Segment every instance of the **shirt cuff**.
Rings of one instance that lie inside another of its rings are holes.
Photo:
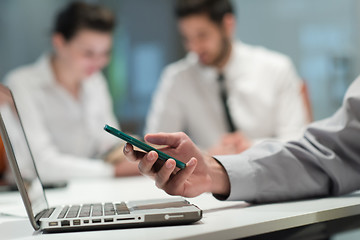
[[[228,175],[230,182],[230,193],[228,197],[224,196],[214,195],[217,199],[222,200],[226,200],[231,201],[235,200],[252,201],[256,198],[257,191],[255,179],[255,170],[251,164],[250,157],[239,153],[238,155],[234,155],[214,156],[222,165],[226,171]]]

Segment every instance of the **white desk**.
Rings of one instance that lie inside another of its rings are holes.
[[[360,214],[360,192],[341,197],[282,203],[251,206],[243,202],[222,202],[214,199],[209,193],[189,200],[203,209],[203,220],[191,225],[124,229],[53,234],[44,234],[40,232],[34,232],[27,218],[23,218],[0,216],[0,239],[122,239],[231,239],[251,236],[274,231]],[[98,202],[128,200],[169,197],[166,193],[156,188],[152,180],[142,177],[133,177],[120,179],[108,179],[85,181],[72,181],[67,188],[47,191],[47,195],[50,205],[73,203]],[[0,193],[0,212],[4,212],[25,215],[25,211],[19,195],[19,193]]]

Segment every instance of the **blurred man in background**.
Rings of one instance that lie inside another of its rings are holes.
[[[304,104],[300,91],[302,82],[298,76],[289,58],[281,54],[259,47],[250,46],[238,41],[233,41],[235,26],[235,18],[232,5],[229,0],[178,0],[175,9],[179,28],[186,50],[189,52],[185,58],[167,67],[164,71],[158,88],[154,96],[147,120],[145,132],[170,132],[185,131],[196,144],[214,154],[230,154],[242,152],[252,145],[266,138],[276,138],[282,140],[287,140],[299,137],[302,129],[307,122]]]

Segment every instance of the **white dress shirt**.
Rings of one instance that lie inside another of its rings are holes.
[[[114,172],[113,167],[102,160],[100,156],[114,146],[119,141],[103,130],[104,124],[119,126],[113,113],[112,104],[104,77],[101,73],[97,73],[82,82],[79,100],[71,95],[55,80],[50,61],[50,56],[45,55],[32,65],[21,67],[8,74],[5,81],[12,91],[20,114],[29,143],[41,177],[45,181],[67,180],[77,177],[96,177],[113,176]]]
[[[231,190],[227,200],[244,200],[252,202],[286,201],[295,199],[342,195],[360,189],[360,77],[358,77],[349,88],[341,107],[332,117],[314,123],[308,126],[303,137],[297,141],[292,141],[285,144],[278,141],[265,141],[240,154],[216,157],[224,167],[229,177]]]
[[[234,44],[229,61],[223,70],[228,97],[227,101],[232,119],[237,129],[250,139],[257,142],[265,138],[276,138],[282,140],[287,140],[299,137],[306,122],[305,110],[300,91],[301,81],[296,73],[290,60],[285,56],[260,47],[254,47],[239,42]],[[218,74],[215,68],[205,66],[200,64],[194,54],[189,53],[187,57],[167,67],[164,71],[158,88],[153,98],[152,106],[148,115],[145,133],[154,132],[172,132],[183,131],[187,133],[197,145],[203,148],[208,148],[216,144],[227,131],[227,123],[224,110],[220,96],[220,87],[217,80]]]

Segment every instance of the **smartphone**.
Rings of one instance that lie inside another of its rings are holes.
[[[104,130],[115,136],[120,138],[129,143],[145,151],[145,152],[156,151],[158,154],[159,159],[165,161],[169,159],[170,158],[175,160],[176,162],[176,166],[181,169],[184,169],[186,166],[186,164],[162,152],[128,135],[124,133],[119,130],[112,127],[108,125],[105,125]]]

